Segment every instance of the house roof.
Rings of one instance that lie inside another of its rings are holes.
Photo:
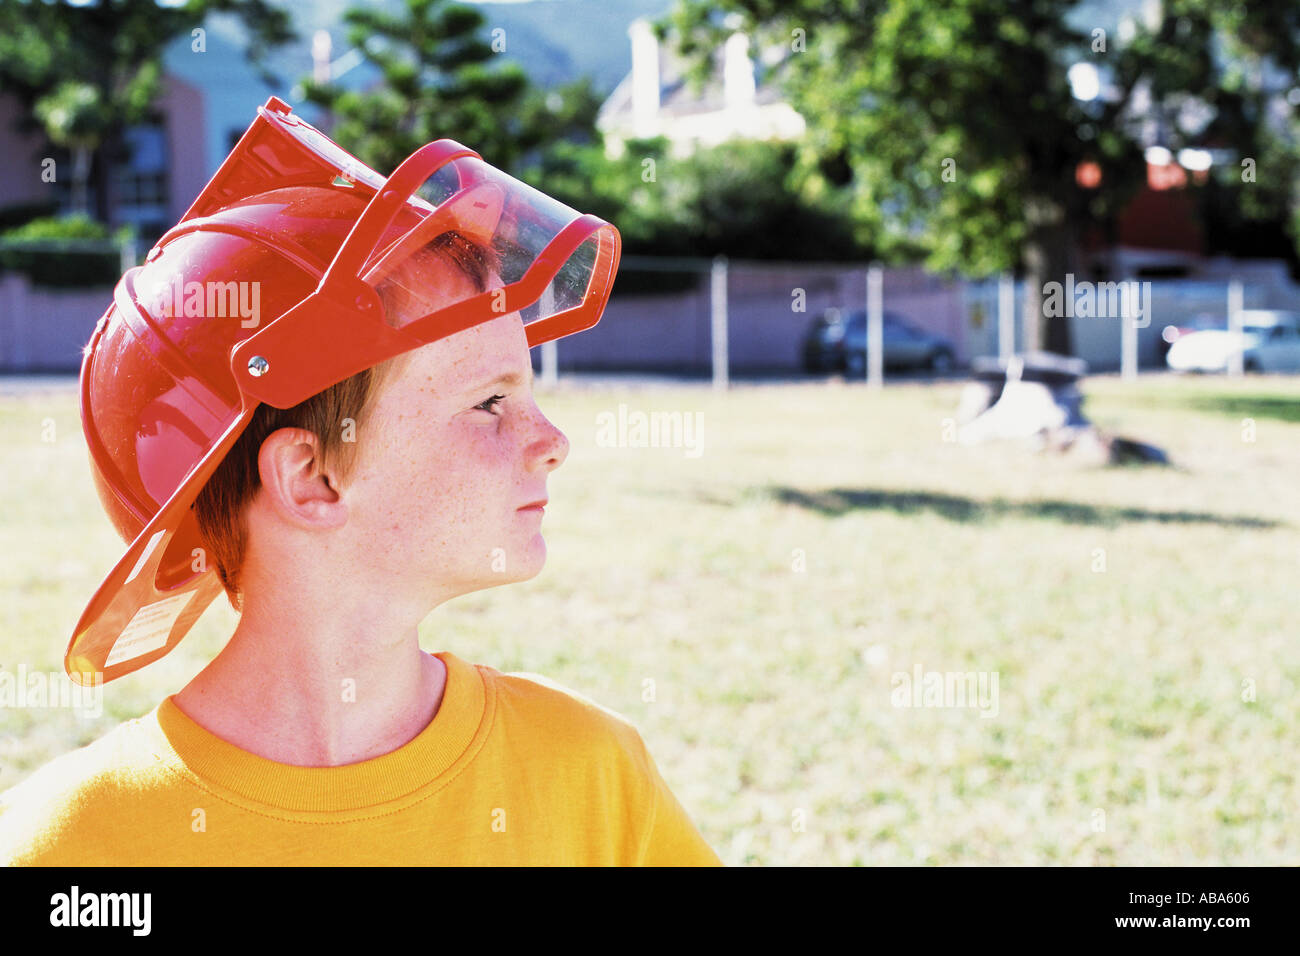
[[[702,84],[694,84],[687,79],[689,62],[670,44],[659,43],[658,47],[660,104],[658,116],[668,118],[703,114],[726,109],[723,57],[721,50],[714,51],[712,68]],[[632,108],[633,73],[629,72],[602,105],[597,122],[603,129],[631,124]],[[783,60],[774,66],[765,65],[761,58],[754,63],[755,85],[755,104],[761,106],[785,102],[785,98],[776,81]]]

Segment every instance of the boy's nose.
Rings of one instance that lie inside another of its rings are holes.
[[[535,438],[533,444],[537,458],[549,469],[557,468],[568,456],[570,443],[566,435],[545,416],[541,411],[537,410],[535,414],[538,433]]]
[[[547,424],[554,436],[552,457],[553,461],[552,468],[555,468],[564,462],[568,455],[570,447],[570,443],[565,434],[548,420]]]

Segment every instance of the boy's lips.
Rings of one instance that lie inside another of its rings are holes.
[[[542,511],[548,502],[548,499],[540,499],[523,506],[516,510],[533,510]]]

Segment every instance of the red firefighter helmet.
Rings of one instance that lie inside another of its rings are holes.
[[[222,589],[214,570],[206,568],[192,503],[261,404],[287,409],[367,367],[506,313],[520,313],[530,347],[591,327],[600,320],[617,267],[621,240],[612,224],[576,212],[490,166],[471,150],[447,139],[417,149],[388,179],[353,158],[273,96],[186,214],[150,251],[143,266],[127,270],[85,350],[81,379],[81,415],[97,489],[107,513],[129,548],[94,595],[76,627],[65,656],[65,671],[80,683],[114,680],[163,656],[173,648]],[[494,275],[486,290],[457,299],[420,278],[428,259],[414,254],[447,233],[457,233],[486,250]]]

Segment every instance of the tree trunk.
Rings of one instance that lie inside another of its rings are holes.
[[[1061,298],[1065,314],[1047,316],[1044,309],[1045,289],[1049,283],[1060,283],[1063,290],[1067,274],[1073,270],[1074,254],[1072,232],[1064,220],[1063,210],[1055,203],[1031,200],[1029,207],[1030,234],[1025,246],[1023,255],[1026,273],[1026,294],[1022,320],[1025,352],[1042,349],[1063,355],[1073,355],[1069,313],[1073,305]]]
[[[115,132],[111,132],[105,136],[94,153],[93,180],[95,187],[95,197],[96,219],[112,228],[118,224],[115,220],[115,198],[113,186],[113,176],[118,163],[122,161],[123,154],[121,137]]]
[[[88,185],[91,161],[91,151],[84,147],[72,147],[72,161],[71,210],[74,215],[85,216],[89,217],[90,213],[88,199]]]

